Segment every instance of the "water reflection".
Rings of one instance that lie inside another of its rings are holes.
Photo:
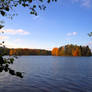
[[[25,73],[25,77],[24,78],[12,77],[9,73],[8,75],[9,71],[5,73],[0,73],[0,92],[21,92],[19,91],[26,92],[92,92],[92,57],[61,57],[43,56],[21,56],[16,60],[12,66],[10,70],[10,74],[12,71],[13,75],[17,73],[11,70],[15,69],[13,70],[23,71]]]

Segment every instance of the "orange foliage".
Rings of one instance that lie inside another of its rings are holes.
[[[77,48],[74,50],[72,50],[72,55],[75,56],[79,56],[79,49]]]
[[[16,54],[16,49],[11,49],[9,53],[9,55],[13,55]]]
[[[58,56],[58,48],[53,48],[52,53],[53,56]]]
[[[13,55],[13,50],[11,49],[9,53],[9,55]]]

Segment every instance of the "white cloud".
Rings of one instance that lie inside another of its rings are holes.
[[[92,2],[91,0],[70,0],[74,3],[80,3],[80,5],[88,8],[91,6]]]
[[[22,29],[16,29],[18,30],[14,29],[2,29],[4,30],[0,30],[0,32],[4,32],[5,34],[14,35],[29,35],[30,33]]]
[[[89,7],[91,6],[91,1],[89,0],[83,0],[82,5],[82,6]]]
[[[4,40],[10,38],[7,36],[0,36],[0,40]]]
[[[67,36],[76,36],[77,34],[77,32],[73,32],[71,33],[67,33]]]
[[[92,41],[91,40],[88,44],[88,45],[92,45]]]

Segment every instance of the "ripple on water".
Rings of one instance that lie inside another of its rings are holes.
[[[5,72],[0,73],[0,92],[20,92],[18,91],[25,92],[92,92],[92,62],[92,58],[89,59],[89,57],[83,58],[75,57],[77,58],[67,57],[56,57],[58,58],[50,57],[46,57],[38,56],[40,57],[33,56],[29,57],[25,56],[24,57],[18,58],[19,64],[17,61],[15,64],[13,67],[13,68],[19,70],[17,71],[21,71],[25,72],[24,77],[23,79],[17,78],[8,74],[9,73],[3,73]],[[86,58],[86,62],[85,60]]]

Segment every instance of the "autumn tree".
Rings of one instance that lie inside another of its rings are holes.
[[[60,47],[58,50],[58,56],[64,56],[65,55],[65,51],[64,47]]]
[[[66,45],[65,48],[65,55],[68,56],[72,56],[72,51],[73,45],[72,44],[70,45]]]
[[[58,56],[58,48],[53,48],[52,53],[53,56]]]
[[[80,56],[80,51],[79,47],[72,49],[72,56]]]
[[[89,47],[90,46],[82,46],[72,45],[73,44],[69,45],[63,46],[59,48],[54,48],[52,51],[52,55],[55,56],[91,56],[91,51]]]

